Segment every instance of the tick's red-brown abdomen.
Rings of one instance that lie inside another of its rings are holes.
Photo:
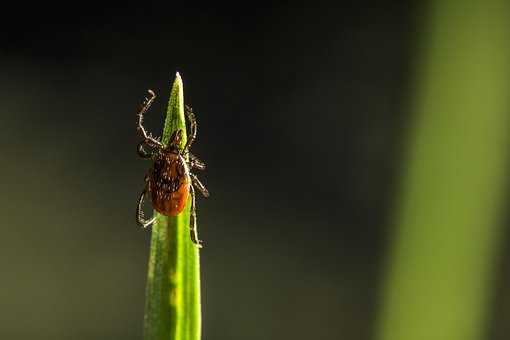
[[[186,204],[189,194],[189,185],[184,184],[179,187],[177,191],[170,193],[170,196],[168,198],[162,199],[153,194],[152,197],[153,206],[155,210],[164,215],[171,216],[175,216],[179,214],[184,208]]]
[[[189,175],[185,170],[185,165],[183,165],[180,158],[174,154],[168,154],[163,156],[164,159],[156,160],[150,179],[150,188],[152,204],[155,210],[164,215],[169,216],[177,216],[184,208],[188,199],[191,182]]]

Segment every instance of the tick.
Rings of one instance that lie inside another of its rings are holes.
[[[137,113],[137,131],[144,140],[138,144],[137,151],[139,156],[144,159],[150,160],[154,163],[145,177],[145,186],[139,198],[136,213],[137,222],[141,227],[146,228],[153,224],[156,217],[146,220],[143,213],[142,207],[146,194],[150,197],[153,208],[162,215],[169,216],[177,216],[182,212],[190,195],[191,195],[190,232],[191,241],[199,247],[202,247],[202,241],[198,240],[195,195],[195,187],[205,197],[209,196],[208,190],[191,171],[193,169],[204,170],[206,164],[188,151],[196,138],[197,130],[197,123],[191,107],[185,106],[185,112],[190,124],[190,134],[185,145],[181,148],[183,133],[181,129],[175,130],[166,146],[146,131],[143,125],[144,114],[148,111],[156,96],[152,90],[148,90],[148,94]]]

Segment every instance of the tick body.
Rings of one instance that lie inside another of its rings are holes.
[[[144,228],[154,223],[155,217],[149,220],[144,219],[142,207],[145,196],[149,195],[154,209],[161,214],[168,216],[176,216],[183,211],[188,199],[191,194],[190,234],[191,240],[200,248],[202,244],[198,238],[197,231],[196,206],[195,201],[195,186],[205,198],[210,194],[205,187],[191,171],[192,169],[205,170],[205,164],[188,151],[196,136],[197,124],[192,110],[186,106],[186,116],[190,122],[191,132],[186,144],[181,149],[182,136],[183,132],[179,129],[173,132],[168,145],[164,145],[145,130],[143,123],[144,115],[156,97],[154,92],[149,90],[148,95],[138,112],[138,124],[137,129],[143,140],[138,146],[138,153],[141,158],[152,160],[154,164],[145,177],[145,186],[139,198],[136,215],[138,224]],[[146,150],[146,146],[150,147],[150,151]]]
[[[169,153],[165,154],[161,154],[159,158],[155,160],[153,168],[150,174],[150,186],[151,198],[154,209],[163,215],[172,216],[177,216],[184,208],[189,196],[191,181],[187,165],[182,156],[177,153]]]

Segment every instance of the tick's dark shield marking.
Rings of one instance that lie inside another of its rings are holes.
[[[143,202],[145,195],[149,193],[153,207],[158,212],[167,216],[175,216],[182,212],[190,194],[192,199],[190,222],[190,233],[191,239],[197,246],[202,247],[202,242],[198,239],[197,230],[195,196],[194,186],[201,192],[204,197],[209,197],[209,192],[205,187],[190,170],[194,169],[205,170],[205,164],[189,152],[190,147],[196,138],[197,124],[192,110],[187,105],[185,111],[190,123],[190,135],[184,148],[180,149],[183,131],[179,129],[173,133],[167,146],[163,145],[159,140],[146,131],[143,125],[143,118],[156,96],[152,90],[148,90],[149,95],[145,99],[137,114],[138,118],[137,130],[144,140],[139,143],[137,151],[141,158],[153,160],[153,166],[145,177],[146,184],[139,198],[136,215],[138,224],[145,228],[154,223],[155,217],[149,220],[145,220],[142,209]],[[151,152],[145,150],[144,144],[152,148]],[[187,155],[190,160],[185,160]]]

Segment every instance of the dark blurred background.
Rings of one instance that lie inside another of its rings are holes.
[[[200,132],[193,152],[207,162],[207,172],[198,174],[213,195],[208,200],[198,199],[200,235],[207,245],[201,253],[204,339],[373,339],[391,216],[400,174],[406,128],[412,117],[407,109],[412,88],[416,49],[419,43],[423,6],[388,1],[339,7],[316,6],[255,7],[214,5],[198,7],[170,3],[163,7],[141,3],[112,7],[90,3],[59,5],[12,5],[1,13],[0,90],[2,214],[0,302],[0,339],[141,339],[150,233],[137,227],[133,214],[148,163],[136,157],[135,110],[150,87],[159,97],[146,121],[151,131],[160,134],[171,83],[177,70],[183,77],[186,103],[195,108]],[[504,339],[509,302],[506,272],[501,268],[493,283],[496,294],[492,299],[489,338]],[[503,269],[508,255],[498,262]]]

